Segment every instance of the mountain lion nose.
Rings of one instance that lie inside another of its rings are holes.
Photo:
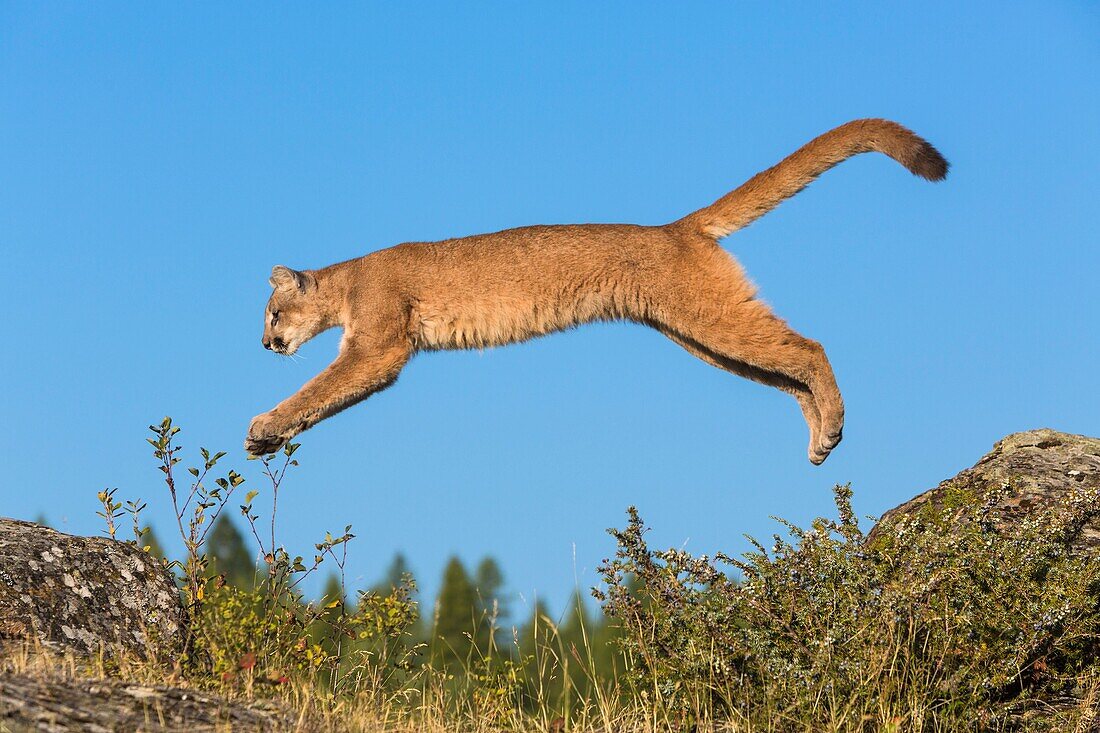
[[[265,349],[271,350],[271,343],[267,337],[266,336],[262,338],[262,344]]]

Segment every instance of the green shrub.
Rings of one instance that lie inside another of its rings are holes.
[[[631,507],[627,529],[611,531],[618,543],[618,555],[601,567],[608,589],[597,595],[625,627],[624,648],[633,661],[632,683],[637,695],[675,719],[727,719],[755,730],[993,730],[1013,727],[1074,729],[1100,688],[1100,563],[1072,546],[1086,521],[1100,512],[1097,493],[1081,492],[1061,504],[1036,511],[1007,531],[997,531],[990,512],[1002,492],[977,497],[955,492],[954,501],[882,523],[872,544],[863,536],[851,507],[851,489],[839,485],[835,490],[838,520],[816,519],[806,531],[784,521],[790,539],[776,535],[770,551],[758,543],[743,559],[693,557],[681,551],[651,551],[645,543],[643,522]],[[1049,701],[1086,698],[1054,723]],[[737,582],[722,571],[731,569],[741,573]]]

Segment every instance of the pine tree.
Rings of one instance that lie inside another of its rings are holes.
[[[501,592],[504,582],[503,574],[497,562],[491,557],[485,557],[479,564],[475,572],[474,584],[477,598],[475,643],[478,651],[487,656],[496,650],[498,643],[496,635],[509,614]]]
[[[525,705],[532,710],[556,708],[561,696],[561,681],[556,668],[558,663],[557,644],[557,628],[549,614],[549,610],[541,600],[537,600],[526,624],[518,630],[520,667],[523,669]]]
[[[568,603],[565,619],[560,628],[560,634],[565,641],[576,641],[578,645],[583,644],[584,636],[592,630],[592,621],[588,616],[586,604],[584,598],[578,589],[574,591]]]
[[[409,600],[418,603],[416,590],[417,586],[415,577],[403,553],[397,552],[381,580],[371,588],[370,592],[385,597],[393,595],[396,589],[403,587],[406,583],[410,584],[412,592],[408,595]],[[430,641],[425,631],[425,620],[422,607],[416,619],[408,629],[409,640],[413,644],[424,641]]]
[[[392,594],[394,589],[398,588],[404,583],[406,576],[411,577],[412,575],[411,570],[404,555],[398,551],[394,556],[382,580],[374,586],[371,590],[375,593],[381,596],[388,596]]]
[[[624,634],[621,621],[606,614],[601,607],[593,625],[590,637],[593,670],[598,680],[615,680],[627,670],[626,660],[620,646],[620,641]],[[627,580],[632,592],[637,592],[640,584],[633,576]]]
[[[569,601],[565,618],[558,630],[562,653],[562,659],[573,689],[566,691],[569,699],[590,700],[593,692],[592,677],[599,672],[597,668],[598,654],[594,646],[595,642],[593,636],[596,624],[589,616],[584,598],[579,589],[574,591]]]
[[[453,667],[464,663],[468,660],[471,650],[470,636],[475,630],[474,620],[477,612],[477,598],[474,586],[464,566],[457,557],[452,557],[445,568],[440,592],[436,604],[435,623],[430,644],[432,660],[440,665]]]
[[[211,560],[209,569],[210,575],[223,574],[227,583],[239,589],[250,590],[255,587],[257,579],[257,569],[242,535],[228,515],[222,513],[215,522],[207,542],[207,552]]]
[[[475,572],[475,584],[482,607],[492,611],[495,601],[499,608],[501,600],[500,592],[504,582],[503,574],[498,564],[494,558],[486,556],[479,564]]]
[[[338,601],[342,604],[346,602],[344,590],[339,577],[336,573],[330,573],[326,581],[322,594],[321,601],[323,605],[328,605],[334,601]]]
[[[556,627],[549,614],[549,610],[541,599],[537,599],[527,622],[518,630],[519,644],[519,650],[522,657],[534,655],[540,646],[545,646],[548,640],[553,638],[556,633]]]
[[[321,646],[327,654],[333,655],[347,650],[347,645],[340,645],[340,622],[345,609],[346,600],[340,578],[333,572],[327,579],[319,605],[321,609],[316,620],[310,625],[309,632],[313,641]]]

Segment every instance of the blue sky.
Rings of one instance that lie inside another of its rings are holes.
[[[894,118],[931,140],[953,163],[947,182],[928,185],[880,155],[853,159],[752,227],[725,240],[781,315],[828,350],[847,402],[846,440],[822,468],[805,461],[806,431],[793,399],[699,363],[654,332],[624,324],[599,325],[496,351],[420,355],[396,386],[302,435],[301,467],[279,498],[283,539],[303,555],[326,530],[355,525],[349,576],[357,584],[373,583],[397,549],[406,553],[430,597],[448,555],[500,557],[511,590],[529,601],[536,592],[557,608],[575,585],[590,586],[629,504],[639,506],[656,546],[734,552],[747,548],[742,532],[769,537],[774,514],[802,523],[830,510],[833,483],[853,482],[857,511],[877,514],[970,464],[1005,433],[1042,426],[1100,434],[1100,294],[1096,199],[1100,184],[1100,14],[1094,3],[929,3],[909,4],[424,4],[232,6],[220,4],[5,3],[0,9],[0,239],[5,270],[3,388],[0,392],[0,515],[30,518],[42,513],[69,532],[97,533],[95,493],[106,486],[149,502],[148,516],[166,537],[171,515],[145,442],[146,425],[170,413],[183,428],[182,443],[224,450],[257,489],[259,477],[240,449],[247,424],[322,368],[336,352],[336,332],[308,344],[297,362],[280,360],[259,345],[270,266],[318,267],[403,241],[439,239],[527,224],[602,221],[660,224],[706,204],[818,134],[857,116]]]

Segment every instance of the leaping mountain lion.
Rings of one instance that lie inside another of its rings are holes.
[[[252,420],[244,447],[252,454],[272,453],[301,431],[393,384],[406,363],[417,351],[490,347],[513,343],[594,321],[621,319],[649,325],[709,364],[788,392],[798,401],[810,432],[808,458],[820,465],[841,440],[845,407],[822,345],[795,332],[756,297],[756,290],[734,258],[717,245],[720,239],[743,228],[807,186],[816,177],[851,156],[872,151],[886,154],[916,175],[934,181],[945,179],[949,164],[932,145],[899,124],[880,118],[848,122],[822,135],[710,205],[662,227],[610,224],[531,226],[443,241],[405,243],[316,270],[296,271],[283,266],[273,267],[262,342],[265,348],[287,356],[321,332],[339,325],[344,332],[337,359],[296,393]]]

